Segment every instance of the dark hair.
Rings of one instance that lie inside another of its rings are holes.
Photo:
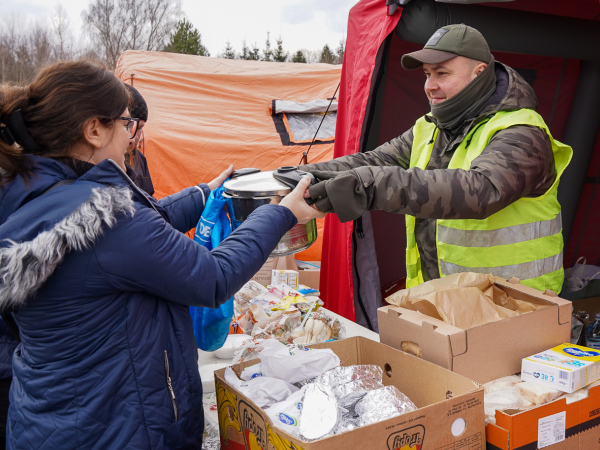
[[[24,142],[10,145],[0,138],[0,184],[13,179],[18,175],[28,178],[31,170],[26,153],[49,157],[62,157],[69,156],[73,145],[83,142],[83,127],[90,120],[97,117],[105,126],[112,126],[114,122],[128,106],[130,96],[123,83],[112,73],[96,62],[88,60],[57,62],[42,69],[29,86],[21,87],[6,85],[0,86],[0,127],[7,122],[11,114],[20,108],[26,128],[37,145],[28,148]]]
[[[139,91],[129,84],[124,84],[130,92],[131,97],[129,106],[129,110],[131,117],[146,121],[148,120],[148,109],[147,104],[143,97],[139,92]]]

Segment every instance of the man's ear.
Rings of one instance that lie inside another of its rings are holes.
[[[482,63],[477,64],[475,67],[475,75],[477,76],[483,72],[486,69],[487,65],[487,64],[482,62]]]
[[[86,122],[83,128],[83,135],[84,141],[95,149],[99,149],[102,145],[102,139],[104,130],[102,125],[98,118],[94,118]]]

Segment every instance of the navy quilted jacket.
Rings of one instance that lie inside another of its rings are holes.
[[[260,268],[285,232],[297,222],[288,208],[269,204],[258,209],[218,248],[210,252],[183,234],[196,225],[210,189],[205,185],[190,188],[157,202],[141,191],[114,162],[107,159],[79,177],[68,167],[51,159],[35,157],[35,175],[26,186],[19,177],[0,190],[0,308],[14,310],[22,341],[15,350],[7,432],[8,448],[45,449],[158,449],[201,448],[204,421],[196,347],[188,305],[215,307],[230,297]],[[73,184],[60,186],[40,195],[57,180],[76,179]]]

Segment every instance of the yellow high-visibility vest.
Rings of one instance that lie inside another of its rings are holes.
[[[557,190],[560,177],[571,160],[572,148],[553,139],[542,117],[533,110],[523,109],[515,111],[498,112],[483,125],[474,126],[456,149],[447,168],[469,170],[474,159],[480,155],[496,132],[515,125],[530,125],[545,130],[552,145],[557,175],[553,185],[542,196],[522,198],[486,219],[436,220],[436,242],[440,277],[462,272],[490,273],[507,279],[513,276],[519,278],[523,284],[543,291],[548,288],[559,294],[564,279],[563,262],[563,242],[560,204],[557,199]],[[433,123],[428,122],[422,117],[416,123],[413,129],[414,138],[409,166],[425,169],[430,159],[435,140],[439,131]],[[406,287],[413,287],[423,282],[421,262],[415,236],[415,217],[406,215],[407,240],[406,261],[407,274]]]

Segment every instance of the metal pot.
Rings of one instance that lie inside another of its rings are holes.
[[[234,171],[229,180],[225,182],[223,186],[225,191],[224,196],[232,200],[234,218],[239,221],[243,221],[257,208],[265,204],[279,203],[282,198],[290,192],[291,188],[282,183],[273,177],[273,171],[262,172],[258,169],[247,168]],[[306,249],[315,242],[317,235],[316,221],[313,219],[306,224],[297,224],[284,235],[270,256],[277,257],[290,255]]]

